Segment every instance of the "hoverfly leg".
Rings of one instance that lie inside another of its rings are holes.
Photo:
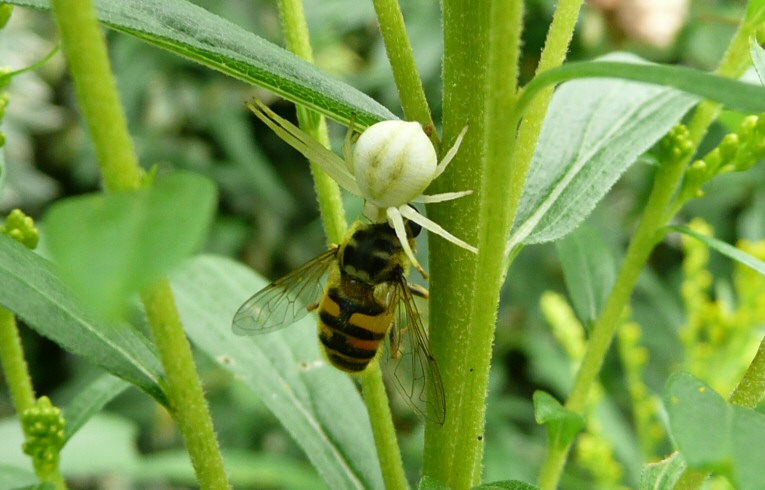
[[[319,308],[320,304],[319,302],[315,302],[313,303],[308,305],[307,308],[306,308],[309,313],[315,311]]]
[[[420,285],[412,283],[407,283],[407,287],[412,294],[421,298],[428,299],[429,297],[429,291],[424,287]]]

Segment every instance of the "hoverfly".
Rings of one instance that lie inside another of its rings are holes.
[[[445,418],[445,400],[442,381],[436,361],[428,346],[427,336],[414,300],[414,295],[427,297],[427,291],[406,281],[409,261],[395,232],[387,223],[367,224],[356,222],[340,246],[334,246],[289,274],[273,282],[248,299],[235,314],[232,326],[237,335],[251,335],[272,332],[291,325],[311,311],[318,310],[318,326],[319,342],[325,356],[334,367],[352,374],[362,373],[376,358],[383,357],[383,367],[392,376],[395,386],[408,404],[420,415],[442,424]],[[408,220],[405,224],[410,246],[414,247],[414,238],[420,231],[420,226]],[[428,398],[426,383],[428,378],[434,388]],[[387,357],[380,354],[382,344],[388,351]],[[328,271],[329,275],[324,287],[321,282]]]

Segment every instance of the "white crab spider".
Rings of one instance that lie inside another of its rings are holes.
[[[419,213],[409,205],[410,202],[433,203],[455,199],[471,194],[471,190],[430,195],[422,194],[432,181],[442,174],[457,152],[467,128],[463,129],[441,162],[437,162],[435,150],[419,123],[396,120],[382,121],[371,126],[360,135],[352,152],[351,148],[352,124],[349,128],[343,147],[344,160],[288,121],[277,115],[259,100],[255,99],[255,104],[248,104],[249,108],[280,137],[311,161],[319,165],[340,185],[350,192],[360,196],[365,200],[364,215],[374,223],[388,222],[395,232],[407,256],[413,265],[424,275],[424,271],[415,257],[407,239],[403,218],[407,219],[459,246],[474,253],[478,250]]]

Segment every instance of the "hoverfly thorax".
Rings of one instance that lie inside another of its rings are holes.
[[[402,246],[393,229],[383,223],[355,228],[349,238],[340,248],[338,252],[339,267],[342,274],[354,280],[370,285],[377,285],[397,281],[406,274],[409,264],[406,255],[402,253]],[[414,238],[419,234],[421,227],[415,223],[407,222],[406,228],[411,248],[415,246]]]

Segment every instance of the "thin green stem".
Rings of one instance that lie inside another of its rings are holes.
[[[361,377],[362,392],[369,414],[386,490],[402,490],[407,489],[408,485],[398,444],[390,410],[388,398],[379,365],[376,361],[369,366]]]
[[[523,190],[545,117],[553,94],[554,86],[548,85],[537,93],[529,105],[528,111],[521,107],[516,108],[515,117],[524,117],[518,132],[513,164],[513,178],[511,182],[509,197],[509,221],[513,221],[519,205]],[[556,9],[536,72],[537,76],[561,65],[565,60],[583,1],[579,0],[561,0]]]
[[[54,11],[61,34],[62,48],[67,59],[82,113],[92,137],[106,190],[130,190],[138,188],[141,182],[141,171],[128,133],[127,122],[119,98],[114,77],[111,72],[105,40],[91,1],[87,0],[53,0]]]
[[[14,407],[19,417],[26,411],[35,407],[36,397],[29,372],[17,326],[15,314],[0,305],[0,362],[9,390]],[[57,490],[65,490],[67,487],[59,467],[55,467],[46,472],[38,472],[37,476],[44,482],[53,482]],[[36,472],[39,468],[35,466]]]
[[[14,407],[19,415],[34,406],[36,398],[20,338],[15,317],[12,312],[0,306],[0,360]]]
[[[397,489],[407,489],[407,483],[393,425],[384,384],[378,363],[372,363],[361,378],[363,395],[367,406],[386,488]],[[327,237],[330,242],[337,243],[344,237],[346,226],[345,216],[338,186],[326,173],[313,163],[312,170],[319,203]],[[302,3],[298,0],[280,0],[280,9],[283,27],[288,49],[310,62],[314,62]],[[325,119],[312,111],[298,107],[298,118],[302,129],[329,148],[329,141]]]
[[[373,1],[381,31],[406,119],[416,121],[425,127],[433,127],[433,121],[416,64],[401,10],[397,0],[375,0]],[[435,147],[439,148],[438,134],[433,130],[429,136]]]
[[[207,405],[199,378],[197,374],[190,346],[179,317],[169,282],[164,279],[141,295],[154,339],[158,348],[167,379],[165,387],[170,403],[171,412],[178,423],[191,457],[201,488],[212,489],[221,489],[230,488]]]
[[[619,323],[619,319],[631,296],[640,273],[644,267],[654,246],[661,238],[661,230],[673,217],[672,201],[690,159],[690,154],[687,158],[661,166],[657,172],[651,194],[645,208],[643,216],[631,242],[617,280],[600,316],[593,327],[587,349],[575,379],[574,386],[565,407],[576,413],[583,414],[590,390],[597,377]],[[551,447],[540,473],[540,486],[543,490],[556,488],[570,447]],[[697,145],[718,113],[711,103],[704,103],[694,115],[690,125],[692,141]],[[744,69],[735,50],[729,49],[719,71],[726,75],[732,75],[734,69]],[[730,45],[747,46],[737,41],[738,33]],[[694,481],[698,475],[689,475]]]
[[[687,161],[680,161],[662,165],[657,171],[653,187],[642,218],[628,248],[625,259],[614,286],[601,314],[592,329],[588,345],[575,379],[573,388],[565,407],[579,415],[584,412],[591,387],[596,380],[620,320],[623,310],[628,302],[638,278],[654,246],[661,235],[657,232],[666,224],[666,210],[683,175]],[[571,445],[550,447],[547,457],[540,472],[539,487],[543,489],[556,489]]]
[[[63,50],[69,62],[79,101],[94,144],[107,191],[137,190],[141,185],[142,174],[133,149],[119,97],[109,63],[106,44],[92,4],[89,0],[54,0],[54,9],[61,33]],[[147,310],[147,314],[167,377],[166,389],[173,414],[177,419],[201,487],[207,489],[230,488],[210,416],[195,368],[190,346],[180,322],[172,293],[166,280],[162,280],[157,286],[142,295]]]
[[[341,194],[338,184],[317,165],[311,161],[311,169],[326,236],[329,243],[339,243],[344,237],[347,225]],[[283,31],[288,49],[307,61],[313,63],[313,56],[308,29],[301,0],[280,0],[279,5],[281,15]],[[297,112],[300,128],[327,148],[331,147],[325,118],[314,111],[298,105]]]

